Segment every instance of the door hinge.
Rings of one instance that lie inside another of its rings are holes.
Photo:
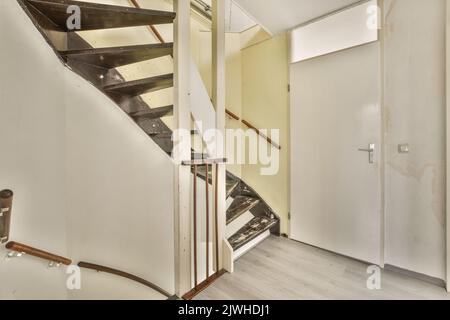
[[[288,84],[288,92],[292,91],[291,90],[290,84]]]
[[[291,214],[292,213],[288,212],[288,220],[291,220]]]

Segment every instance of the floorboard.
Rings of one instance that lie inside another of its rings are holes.
[[[368,290],[366,284],[368,277],[367,271],[368,265],[364,263],[283,238],[271,237],[238,260],[235,265],[235,274],[226,274],[196,298],[198,300],[250,300],[279,300],[283,299],[294,300],[308,300],[312,299],[327,300],[332,299],[347,300],[351,299],[374,300],[387,300],[450,299],[444,288],[391,271],[383,270],[382,275],[381,290]]]

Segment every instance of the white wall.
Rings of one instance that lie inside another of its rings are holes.
[[[238,5],[268,31],[272,34],[276,34],[284,32],[310,20],[329,13],[344,7],[358,2],[360,0],[323,0],[319,1],[307,0],[264,0],[264,6],[261,0],[233,0]]]
[[[25,20],[25,16],[16,1],[0,1],[0,38],[3,44],[0,54],[1,63],[0,68],[0,135],[2,139],[0,162],[0,189],[11,188],[15,193],[10,240],[21,242],[63,255],[67,255],[66,230],[65,177],[65,141],[64,124],[65,110],[64,106],[63,73],[57,71],[62,68],[51,49],[43,46],[43,41],[33,26]],[[19,260],[0,260],[0,298],[17,299],[43,298],[63,299],[67,296],[64,283],[64,273],[60,270],[47,270],[45,262],[27,257]],[[49,94],[50,89],[55,89],[54,94]],[[2,249],[0,255],[6,252]]]
[[[386,263],[445,280],[445,179],[445,11],[445,0],[424,1],[420,0],[386,0],[385,5],[386,24],[385,35],[385,95],[387,152],[386,179]],[[411,154],[399,154],[396,147],[403,143],[410,143]]]
[[[173,189],[173,165],[169,157],[121,110],[111,101],[83,79],[66,71],[66,126],[68,199],[70,255],[76,259],[105,265],[132,273],[154,283],[170,292],[174,292],[173,265],[174,254]]]
[[[0,1],[0,39],[6,44],[0,54],[1,63],[0,133],[4,140],[2,150],[9,150],[9,155],[0,157],[0,188],[12,188],[16,193],[13,216],[12,239],[72,258],[76,263],[80,260],[107,265],[133,273],[155,283],[170,292],[174,292],[173,182],[173,165],[168,156],[110,100],[81,78],[63,66],[16,1]],[[64,270],[46,270],[44,262],[28,257],[18,260],[0,261],[0,298],[67,298]],[[88,290],[69,295],[76,298],[91,297],[102,299],[117,297],[117,292],[131,292],[127,282],[113,284],[95,295]],[[84,289],[94,288],[101,283],[101,278],[84,277]]]

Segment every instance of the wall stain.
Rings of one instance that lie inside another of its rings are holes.
[[[391,161],[387,161],[388,166],[389,166],[402,176],[415,179],[418,183],[422,183],[425,175],[430,169],[432,173],[430,192],[431,196],[430,207],[436,219],[443,228],[446,228],[446,223],[444,201],[444,193],[445,185],[442,170],[435,164],[430,163],[421,166],[417,166],[411,163],[398,163]]]

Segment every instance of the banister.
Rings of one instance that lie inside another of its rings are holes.
[[[240,120],[239,116],[238,116],[231,111],[227,109],[225,111],[227,115],[235,120],[239,121]]]
[[[157,38],[161,43],[165,43],[165,42],[163,38],[159,32],[154,25],[150,25],[148,26],[151,31]],[[128,0],[137,8],[141,8],[141,7],[137,1],[138,0]]]
[[[227,163],[227,159],[225,158],[221,158],[217,159],[199,159],[184,161],[182,163],[183,166],[197,166],[208,165],[221,164],[225,164]]]
[[[0,193],[0,243],[4,243],[8,241],[10,232],[11,214],[12,210],[13,192],[10,190],[2,190]]]
[[[131,280],[137,282],[154,290],[165,296],[171,300],[173,296],[158,286],[146,280],[132,274],[126,272],[111,268],[95,264],[84,262],[79,262],[78,265],[81,268],[83,268],[111,274]]]
[[[72,261],[70,259],[63,257],[29,246],[16,242],[7,242],[6,249],[16,252],[26,254],[46,260],[59,264],[67,265],[71,265]]]
[[[270,144],[272,145],[279,150],[281,150],[281,146],[275,142],[270,138],[263,134],[262,132],[247,121],[243,119],[242,118],[241,122],[249,128],[253,130],[259,135],[263,138]]]
[[[219,168],[221,163],[226,163],[226,159],[210,159],[205,160],[189,162],[185,162],[184,165],[188,165],[192,167],[193,173],[193,228],[193,240],[192,238],[193,249],[192,264],[194,268],[193,272],[194,278],[194,287],[182,298],[190,300],[217,280],[224,272],[220,267],[219,247],[221,243],[219,232],[219,177]],[[198,166],[204,166],[205,194],[205,222],[204,226],[198,225],[198,205],[197,178],[203,179],[202,174],[198,175]],[[198,284],[198,264],[199,260],[198,249],[198,227],[205,227],[205,260],[206,264],[205,269],[205,280]],[[215,261],[212,261],[213,267],[212,266],[213,274],[210,274],[210,248],[214,253]],[[213,202],[211,206],[209,193],[211,183],[213,191]],[[211,169],[211,180],[209,177],[210,167]],[[213,226],[214,231],[210,230]],[[212,245],[209,244],[212,239]],[[214,222],[212,226],[210,222]],[[211,207],[213,208],[211,213]]]

